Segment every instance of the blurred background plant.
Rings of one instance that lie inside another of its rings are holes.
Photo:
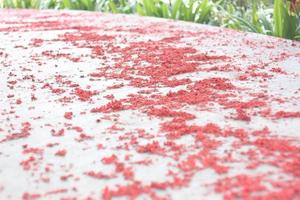
[[[45,9],[65,9],[86,10],[128,14],[135,13],[144,16],[150,16],[166,18],[177,20],[181,20],[214,25],[245,31],[247,31],[291,39],[300,41],[300,0],[237,0],[233,1],[231,0],[0,0],[0,8],[22,8]]]

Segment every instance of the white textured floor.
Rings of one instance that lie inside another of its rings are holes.
[[[114,15],[75,11],[64,11],[0,10],[0,199],[136,199],[300,199],[300,43],[271,37],[196,24],[129,15]]]

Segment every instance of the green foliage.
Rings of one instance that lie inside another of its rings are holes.
[[[299,37],[300,33],[299,31],[300,25],[299,20],[300,22],[300,18],[294,14],[289,12],[289,9],[287,9],[291,6],[287,4],[285,4],[280,0],[275,0],[274,5],[274,34],[275,36],[282,37],[290,39],[295,39],[295,37]]]
[[[283,0],[275,0],[273,5],[268,5],[265,3],[252,0],[250,6],[252,7],[242,8],[237,6],[232,3],[227,3],[226,6],[219,6],[219,9],[223,15],[219,18],[223,18],[220,23],[221,24],[226,27],[231,28],[247,31],[264,34],[290,39],[299,40],[300,34],[300,15],[289,11],[290,6],[288,2],[284,2]]]
[[[190,0],[185,3],[181,0],[176,0],[172,2],[166,3],[160,0],[141,0],[137,5],[136,10],[138,14],[145,16],[153,16],[180,20],[189,21],[200,23],[209,23],[212,11],[213,5],[209,0],[205,0],[201,1],[197,0]]]
[[[41,7],[40,6],[41,1],[39,0],[4,0],[1,2],[0,0],[0,6],[4,8],[32,8],[36,9]]]
[[[290,1],[282,0],[263,0],[259,1],[255,0],[193,0],[108,0],[0,0],[0,8],[23,8],[46,9],[69,9],[99,11],[117,13],[136,13],[143,16],[151,16],[158,17],[202,23],[231,28],[246,31],[276,36],[296,40],[300,40],[300,8],[295,7],[295,5],[291,5]]]

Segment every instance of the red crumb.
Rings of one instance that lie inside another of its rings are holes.
[[[16,104],[21,104],[22,102],[22,100],[21,99],[17,99],[16,102]]]
[[[109,112],[120,111],[125,109],[125,106],[121,103],[123,102],[116,100],[114,100],[105,105],[98,108],[94,108],[90,111],[95,113],[97,112],[101,112],[105,113]]]
[[[117,176],[114,174],[109,174],[100,172],[91,171],[84,173],[88,176],[98,179],[109,179],[114,178]]]
[[[71,112],[65,112],[64,117],[65,118],[71,120],[73,117],[73,113]]]
[[[20,52],[29,53],[29,58],[18,60],[11,57],[11,49],[0,48],[0,65],[4,67],[0,74],[4,78],[3,109],[1,106],[0,141],[0,157],[4,164],[19,165],[21,172],[36,191],[17,191],[11,194],[6,192],[13,191],[6,176],[0,184],[0,191],[9,197],[22,196],[23,200],[40,199],[84,200],[101,199],[146,199],[165,200],[176,198],[177,193],[188,191],[186,197],[200,199],[219,197],[228,200],[242,199],[255,200],[281,199],[287,200],[300,198],[300,155],[299,138],[294,128],[300,117],[298,106],[300,90],[299,86],[287,88],[289,83],[298,83],[299,73],[292,67],[288,70],[275,64],[291,60],[298,62],[299,43],[269,38],[253,37],[247,33],[231,30],[180,24],[161,20],[144,20],[134,16],[115,16],[84,12],[42,12],[27,10],[0,12],[0,30],[9,44]],[[44,37],[41,31],[54,32],[55,37]],[[39,105],[55,105],[59,106],[60,113],[50,107]],[[37,31],[40,38],[35,38],[35,34],[26,34]],[[71,159],[72,149],[77,156]],[[52,189],[40,192],[50,185]],[[73,116],[71,108],[77,108]],[[57,186],[63,186],[67,188],[54,187],[58,180]],[[72,144],[68,149],[65,142]],[[32,120],[27,122],[21,123],[24,119]],[[79,188],[86,183],[86,188]],[[38,51],[42,45],[44,50]]]
[[[22,199],[23,200],[32,200],[41,198],[43,196],[41,194],[37,194],[25,192],[24,194],[23,192]]]
[[[52,136],[59,137],[60,136],[64,136],[64,134],[65,130],[63,129],[61,129],[56,132],[55,130],[51,130],[51,132]]]
[[[274,116],[275,119],[290,118],[300,118],[300,112],[289,112],[283,111],[279,111],[275,113]]]
[[[63,150],[59,150],[54,154],[57,156],[64,157],[67,153],[67,152],[64,148]]]
[[[75,90],[75,94],[78,96],[81,101],[86,101],[90,100],[90,99],[94,94],[95,96],[95,93],[91,91],[83,90],[79,88],[76,88]]]
[[[21,126],[23,126],[20,132],[21,133],[16,133],[8,135],[7,135],[5,139],[1,140],[0,139],[0,143],[6,141],[14,140],[19,139],[25,138],[29,136],[30,135],[31,125],[29,122],[25,122],[21,124],[23,125]]]
[[[111,164],[117,162],[118,159],[116,155],[112,154],[114,155],[110,155],[112,156],[102,158],[102,162],[105,164]]]

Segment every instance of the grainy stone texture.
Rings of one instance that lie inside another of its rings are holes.
[[[145,17],[103,14],[91,12],[63,11],[1,10],[0,15],[0,193],[0,199],[104,199],[119,198],[134,199],[300,199],[300,43],[266,36],[195,24]]]

